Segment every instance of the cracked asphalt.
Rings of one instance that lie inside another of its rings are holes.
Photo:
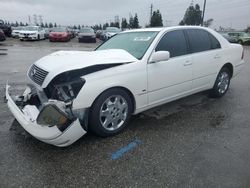
[[[230,187],[234,188],[241,187],[250,187],[250,99],[250,64],[250,46],[244,46],[246,66],[239,76],[233,79],[228,93],[221,99],[210,99],[205,91],[155,108],[135,116],[127,129],[122,133],[116,136],[108,138],[100,138],[92,134],[88,134],[72,145],[66,148],[59,148],[40,142],[28,134],[15,122],[13,117],[3,102],[6,80],[16,87],[17,93],[21,92],[26,82],[26,70],[33,62],[45,55],[58,50],[91,50],[99,44],[79,44],[75,39],[68,43],[51,43],[47,41],[27,42],[20,42],[14,39],[8,39],[4,43],[0,43],[0,94],[1,98],[0,103],[0,187],[127,187]],[[111,157],[112,154],[135,140],[140,140],[137,145],[114,161]]]

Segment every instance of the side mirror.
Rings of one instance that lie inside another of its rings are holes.
[[[154,53],[153,53],[149,61],[151,63],[156,63],[162,61],[166,61],[170,59],[170,55],[169,51],[158,51]]]

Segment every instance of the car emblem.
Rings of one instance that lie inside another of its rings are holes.
[[[34,77],[36,73],[36,70],[34,68],[31,72],[31,76]]]

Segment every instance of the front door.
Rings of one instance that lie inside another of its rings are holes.
[[[147,65],[148,81],[148,99],[149,105],[152,105],[166,101],[169,101],[180,96],[184,95],[190,91],[192,87],[192,59],[188,52],[187,42],[184,34],[182,30],[171,31],[166,33],[162,38],[155,49],[155,51],[169,51],[170,55],[170,59],[166,61],[158,62],[154,63],[150,63]]]

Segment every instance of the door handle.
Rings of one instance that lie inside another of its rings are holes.
[[[220,57],[218,54],[214,56],[214,59],[219,59]]]
[[[189,66],[193,64],[189,61],[186,61],[184,64],[184,66]]]

